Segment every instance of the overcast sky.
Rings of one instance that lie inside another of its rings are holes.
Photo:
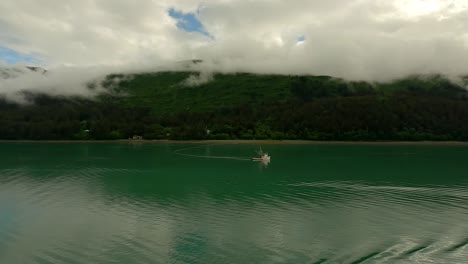
[[[25,62],[42,65],[48,69],[63,66],[117,66],[142,65],[149,67],[186,59],[200,59],[217,62],[217,69],[228,71],[240,71],[294,74],[300,73],[332,75],[349,79],[387,80],[417,73],[441,73],[453,75],[468,73],[468,1],[463,0],[254,0],[64,0],[0,0],[0,59],[8,63]]]

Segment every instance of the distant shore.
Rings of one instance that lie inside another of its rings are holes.
[[[119,140],[0,140],[0,143],[158,143],[191,144],[253,144],[257,145],[261,144],[270,145],[278,144],[291,145],[297,144],[324,145],[358,145],[362,144],[371,145],[468,145],[468,142],[456,141],[318,141],[296,140],[142,140],[123,139]]]

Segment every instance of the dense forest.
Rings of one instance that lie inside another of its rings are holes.
[[[28,94],[30,104],[20,105],[0,98],[0,139],[17,140],[23,139],[40,140],[102,140],[125,139],[138,135],[146,139],[293,139],[316,140],[393,140],[397,141],[416,140],[451,140],[468,141],[468,92],[460,85],[451,82],[442,76],[414,76],[386,83],[350,82],[326,76],[299,76],[240,74],[216,74],[208,76],[208,81],[202,83],[200,73],[188,72],[160,72],[127,76],[117,74],[108,76],[103,85],[107,91],[92,99],[50,96],[43,94]]]

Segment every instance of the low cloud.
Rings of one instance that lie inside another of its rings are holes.
[[[41,94],[45,94],[53,96],[77,96],[90,98],[100,93],[107,92],[101,85],[110,69],[90,68],[75,68],[65,67],[57,68],[52,71],[43,72],[30,70],[25,67],[19,67],[3,66],[0,69],[4,74],[3,78],[0,78],[0,91],[4,98],[10,101],[22,103],[28,103],[26,93]]]
[[[184,82],[185,85],[190,86],[198,86],[209,82],[213,80],[214,79],[213,72],[211,71],[202,71],[198,73],[190,75]]]

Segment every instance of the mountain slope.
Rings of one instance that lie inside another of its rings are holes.
[[[108,76],[103,84],[109,91],[93,100],[75,97],[54,97],[36,94],[33,99],[34,104],[22,106],[4,101],[0,103],[0,139],[118,139],[141,135],[147,139],[269,139],[348,140],[468,140],[468,93],[464,88],[440,76],[415,76],[388,83],[349,82],[326,76],[297,76],[241,74],[211,74],[191,72],[161,72],[126,76],[117,74]]]
[[[0,67],[0,78],[5,79],[9,79],[16,78],[22,75],[27,74],[32,72],[40,74],[45,74],[47,71],[45,69],[38,67],[26,66],[28,67]]]

